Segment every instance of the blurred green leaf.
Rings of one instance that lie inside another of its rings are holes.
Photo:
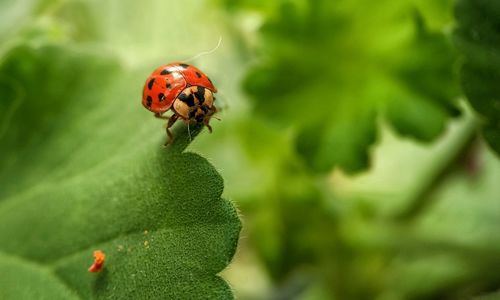
[[[33,8],[32,4],[36,2],[36,0],[19,1],[13,0],[5,0],[0,2],[0,10],[2,18],[0,20],[0,41],[4,42],[10,37],[16,34],[22,26],[23,23],[27,21],[32,12]]]
[[[474,298],[474,300],[496,300],[500,299],[500,291],[498,291],[493,293],[487,294],[485,294],[478,297]]]
[[[458,26],[455,31],[455,40],[458,48],[464,56],[465,61],[462,67],[462,87],[471,105],[483,118],[483,136],[497,153],[500,153],[500,37],[500,3],[496,1],[480,0],[457,0],[455,12],[458,22]]]
[[[183,152],[192,138],[200,132],[200,126],[192,128],[190,137],[184,124],[175,128],[175,144],[166,149],[161,146],[165,137],[158,122],[140,106],[140,90],[149,70],[128,69],[106,54],[74,49],[69,45],[16,46],[3,58],[0,67],[1,121],[0,136],[0,270],[9,276],[0,278],[0,299],[44,299],[103,298],[229,299],[233,297],[229,286],[216,274],[226,267],[234,254],[241,225],[234,206],[228,201],[221,199],[223,188],[222,178],[207,160],[194,153]],[[93,260],[92,251],[102,249],[107,256],[103,272],[91,274],[87,270]]]
[[[297,131],[296,147],[303,158],[314,171],[327,172],[337,165],[351,172],[360,171],[369,165],[368,149],[376,140],[376,119],[381,112],[398,132],[425,141],[431,141],[441,134],[448,117],[458,115],[455,99],[458,93],[454,78],[453,66],[455,55],[447,37],[441,32],[443,25],[436,21],[441,15],[429,13],[447,6],[450,1],[439,1],[440,5],[423,5],[421,1],[376,1],[280,1],[272,13],[267,9],[263,10],[264,23],[260,32],[259,61],[247,74],[244,86],[255,101],[255,110],[275,122],[284,126],[294,126]],[[432,27],[427,26],[426,15],[430,15]],[[432,28],[439,25],[439,29]]]

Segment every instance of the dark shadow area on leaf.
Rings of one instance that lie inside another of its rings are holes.
[[[104,267],[99,273],[95,274],[95,277],[93,285],[93,293],[94,295],[98,295],[102,293],[106,288],[108,284],[109,279],[108,278],[109,276],[108,271],[106,267]]]

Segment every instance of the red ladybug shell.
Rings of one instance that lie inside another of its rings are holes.
[[[142,104],[149,110],[156,113],[162,113],[170,109],[173,103],[178,96],[186,87],[193,86],[200,86],[208,89],[215,93],[217,90],[209,78],[202,72],[194,66],[183,63],[171,63],[157,68],[148,78],[144,86]]]

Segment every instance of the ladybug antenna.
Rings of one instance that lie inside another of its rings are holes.
[[[201,52],[192,57],[185,60],[181,60],[184,62],[188,62],[196,59],[203,56],[211,54],[218,50],[222,43],[222,36],[219,36],[219,39],[217,44],[214,48],[209,51],[207,51]]]
[[[189,141],[191,144],[192,140],[192,139],[190,131],[190,125],[188,122],[187,126],[188,130]]]

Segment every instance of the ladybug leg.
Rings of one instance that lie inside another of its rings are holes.
[[[165,120],[169,119],[169,117],[161,115],[160,113],[155,113],[154,115],[156,118]]]
[[[216,107],[215,108],[215,104],[214,106],[213,104],[211,112],[210,117],[212,117],[219,121],[220,121],[222,120],[218,117],[214,115],[217,112],[222,111]]]
[[[204,121],[204,124],[208,129],[211,134],[212,132],[212,128],[209,124],[210,116],[208,119],[207,117]]]
[[[212,132],[212,128],[209,124],[209,122],[210,120],[217,111],[217,108],[213,105],[210,109],[209,113],[208,113],[206,118],[204,120],[204,124],[208,129],[211,134]],[[217,119],[219,118],[214,117]]]
[[[168,139],[164,145],[165,146],[167,146],[172,143],[173,139],[173,136],[170,130],[170,129],[174,124],[177,121],[178,117],[176,113],[169,118],[168,119],[168,120],[166,128],[166,132],[168,137]]]

